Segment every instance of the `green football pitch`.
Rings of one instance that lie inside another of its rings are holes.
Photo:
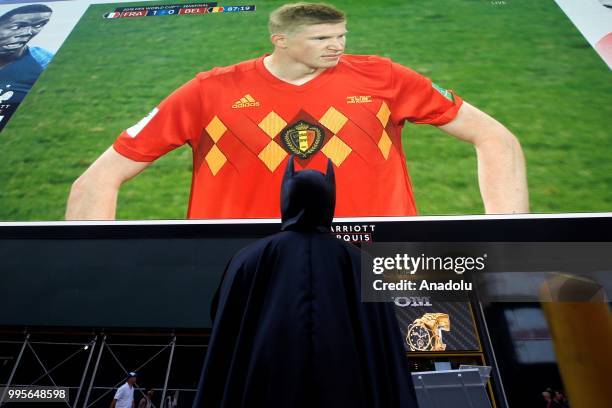
[[[603,211],[612,211],[612,100],[612,73],[553,1],[511,0],[496,2],[481,0],[407,0],[372,2],[339,0],[332,3],[348,12],[348,53],[376,54],[391,58],[426,75],[501,121],[518,137],[526,154],[532,213]],[[241,4],[257,4],[257,12],[137,18],[107,20],[101,16],[117,6],[108,4],[91,6],[0,136],[0,220],[62,220],[70,185],[113,141],[119,133],[147,114],[161,99],[198,72],[259,56],[270,49],[266,28],[267,14],[281,3],[277,2],[246,1]],[[420,214],[480,214],[483,208],[478,189],[474,147],[451,138],[432,126],[408,124],[403,132],[404,146]],[[117,211],[119,219],[181,219],[185,217],[191,179],[192,152],[186,145],[159,159],[146,171],[122,187]]]

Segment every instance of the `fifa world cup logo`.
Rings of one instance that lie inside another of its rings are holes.
[[[450,331],[450,320],[448,314],[440,313],[426,313],[408,326],[407,332],[406,341],[409,346],[411,351],[445,351],[446,345],[442,340],[442,331]]]

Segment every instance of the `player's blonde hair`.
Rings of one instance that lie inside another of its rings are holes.
[[[286,34],[295,31],[298,27],[306,25],[323,24],[334,24],[346,21],[345,13],[328,4],[299,2],[299,3],[286,4],[278,8],[271,13],[269,19],[268,26],[270,34],[284,33]]]

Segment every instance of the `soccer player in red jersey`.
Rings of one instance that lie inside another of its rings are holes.
[[[517,139],[499,122],[423,76],[386,58],[344,54],[346,38],[346,19],[342,12],[328,5],[301,3],[282,6],[270,15],[269,27],[274,50],[270,55],[201,73],[170,95],[138,123],[122,133],[113,145],[96,160],[72,186],[66,215],[66,219],[114,219],[117,195],[122,183],[139,174],[154,160],[186,142],[193,148],[193,176],[188,218],[279,218],[278,198],[284,164],[292,153],[298,158],[298,167],[322,170],[330,158],[336,169],[337,191],[336,216],[393,216],[416,215],[416,208],[401,141],[401,130],[405,121],[434,125],[450,135],[473,144],[477,151],[479,183],[486,213],[522,213],[528,211],[528,197],[523,154]]]

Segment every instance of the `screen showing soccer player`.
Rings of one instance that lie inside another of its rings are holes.
[[[274,1],[235,4],[162,2],[88,4],[81,18],[0,136],[0,220],[57,220],[278,218],[281,170],[293,155],[299,168],[322,169],[329,158],[334,163],[338,185],[336,217],[458,214],[509,214],[592,211],[610,211],[611,194],[608,119],[611,113],[609,70],[557,4],[522,1],[472,2],[347,2],[297,4]]]

